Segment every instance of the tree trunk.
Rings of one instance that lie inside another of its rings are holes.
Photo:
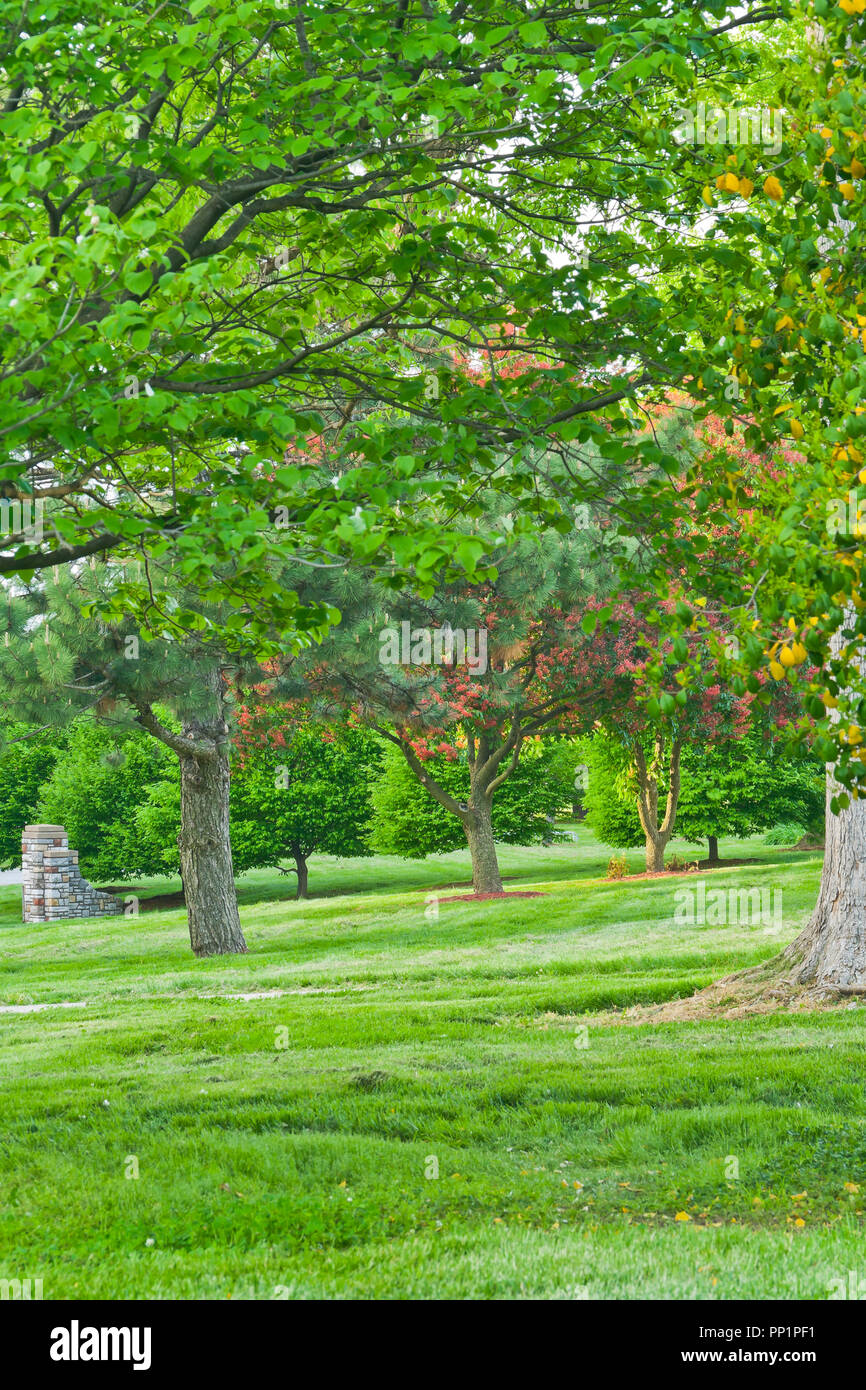
[[[708,838],[709,853],[708,854],[708,863],[712,865],[716,865],[720,863],[718,849],[718,838],[711,834]]]
[[[844,790],[834,779],[832,768],[828,768],[826,780],[825,850],[819,895],[814,912],[803,930],[783,954],[782,960],[794,967],[790,979],[797,984],[818,990],[849,989],[856,990],[866,988],[866,799],[852,800],[847,808],[836,816],[830,808],[833,795]],[[843,624],[831,638],[831,655],[837,656],[846,644],[846,633],[853,628],[856,615],[851,607]]]
[[[178,756],[181,776],[181,828],[178,837],[181,880],[186,904],[191,945],[196,956],[247,952],[241,928],[235,891],[229,825],[229,740],[222,670],[215,661],[190,661],[187,687],[189,693],[195,693],[202,712],[186,715],[181,735],[163,725],[148,702],[128,691],[128,697],[137,711],[137,723]]]
[[[657,735],[652,758],[648,765],[641,743],[635,743],[634,764],[638,787],[637,805],[640,822],[645,834],[647,873],[662,872],[664,868],[664,851],[673,833],[680,786],[680,743],[675,740],[671,743],[668,764],[668,787],[663,821],[659,822],[658,807],[659,792],[658,775],[664,753],[664,737]]]
[[[666,842],[657,834],[653,836],[647,832],[646,837],[645,863],[647,872],[662,872],[664,868],[664,853]]]
[[[462,819],[472,859],[473,875],[473,888],[476,893],[501,893],[503,888],[492,828],[492,808],[488,797],[481,797],[471,804]]]
[[[791,977],[798,984],[817,989],[866,989],[866,799],[855,800],[837,816],[829,808],[834,792],[841,790],[828,771],[827,780],[826,839],[822,876],[816,908],[805,928],[784,953],[783,959],[796,966]]]
[[[460,802],[431,777],[409,743],[402,739],[397,741],[412,771],[434,800],[459,817],[467,839],[473,867],[473,886],[476,893],[502,893],[503,889],[492,828],[492,804],[495,791],[517,766],[523,735],[518,716],[513,716],[511,733],[498,745],[484,733],[477,737],[471,731],[467,736],[467,760],[470,782],[470,794],[467,802]]]
[[[308,869],[306,857],[300,851],[294,850],[293,855],[295,860],[297,877],[297,890],[296,897],[298,900],[307,898],[308,894]]]
[[[197,956],[246,952],[246,945],[241,928],[234,883],[231,845],[229,835],[229,764],[227,743],[215,744],[206,755],[180,754],[181,784],[181,830],[178,838],[182,879],[185,891],[191,947]]]

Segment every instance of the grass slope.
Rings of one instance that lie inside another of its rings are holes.
[[[182,912],[23,928],[15,889],[0,891],[0,1005],[83,1003],[37,1012],[0,1012],[0,1278],[43,1278],[45,1298],[502,1298],[827,1298],[830,1282],[861,1270],[866,1176],[865,1010],[692,1023],[612,1027],[598,1012],[685,995],[731,969],[760,961],[793,936],[815,899],[821,857],[726,842],[722,854],[758,856],[761,863],[713,872],[712,885],[783,889],[783,925],[676,927],[673,892],[694,879],[603,882],[608,853],[580,830],[576,844],[501,853],[510,886],[544,889],[545,897],[473,904],[426,902],[431,889],[467,880],[464,854],[429,862],[315,860],[310,885],[324,895],[297,906],[285,877],[251,873],[239,883],[249,956],[198,962],[190,955]],[[135,891],[165,892],[165,881]]]

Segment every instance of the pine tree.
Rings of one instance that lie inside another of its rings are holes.
[[[94,560],[79,569],[58,569],[15,591],[7,589],[0,662],[0,693],[9,712],[35,725],[65,726],[85,710],[112,727],[144,729],[179,758],[181,783],[180,861],[192,949],[198,956],[245,951],[234,885],[229,826],[229,770],[231,697],[225,678],[236,660],[196,636],[192,611],[187,638],[151,640],[122,614],[123,566]],[[154,602],[181,614],[182,592],[154,591]],[[109,611],[109,622],[98,615]]]

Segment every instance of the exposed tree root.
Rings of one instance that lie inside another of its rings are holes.
[[[813,982],[804,984],[798,977],[802,962],[791,956],[788,950],[757,966],[726,976],[685,999],[670,1000],[658,1005],[632,1007],[610,1021],[634,1025],[650,1022],[693,1021],[715,1018],[739,1018],[778,1011],[795,1012],[837,1010],[860,1006],[855,996],[866,996],[866,988],[858,986],[834,986]]]

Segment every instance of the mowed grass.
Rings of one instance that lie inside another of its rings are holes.
[[[782,889],[782,922],[688,927],[674,923],[675,892],[696,878],[604,882],[608,852],[580,830],[576,843],[501,853],[509,888],[532,887],[544,896],[479,904],[427,901],[437,887],[467,883],[465,854],[413,865],[398,860],[313,861],[309,903],[291,902],[292,881],[276,874],[250,874],[238,882],[249,956],[201,961],[191,957],[183,912],[23,927],[15,888],[0,892],[0,1005],[81,1005],[0,1014],[0,1278],[42,1278],[45,1298],[826,1298],[832,1281],[865,1274],[866,1112],[864,1008],[698,1023],[617,1025],[610,1012],[688,994],[730,970],[766,959],[796,933],[816,897],[821,857],[726,841],[721,852],[760,861],[706,875],[708,886]],[[172,888],[163,881],[135,889],[142,897]]]

